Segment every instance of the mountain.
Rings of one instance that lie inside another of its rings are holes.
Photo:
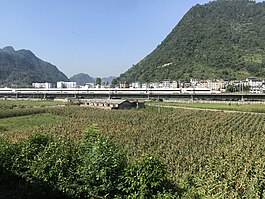
[[[101,78],[101,82],[103,83],[103,82],[107,83],[111,83],[113,79],[114,79],[118,78],[114,76],[108,76],[110,77],[105,77]],[[94,81],[96,81],[96,79],[97,78],[93,77]]]
[[[78,74],[77,74],[69,78],[72,81],[76,82],[80,85],[85,85],[87,83],[94,83],[96,82],[96,78],[94,77],[89,76],[88,74],[80,73]],[[111,77],[105,77],[101,78],[101,82],[103,83],[103,82],[107,83],[111,83],[113,79],[118,78],[114,76],[109,76]]]
[[[29,85],[34,82],[49,82],[54,83],[58,81],[69,81],[69,79],[53,65],[47,62],[43,61],[34,55],[31,51],[27,50],[21,50],[15,51],[13,47],[10,46],[0,49],[0,86],[8,86],[16,84],[17,85]]]
[[[204,79],[213,79],[220,78],[229,80],[234,79],[244,79],[251,76],[265,78],[265,2],[259,3],[248,0],[216,0],[203,5],[196,5],[188,11],[172,31],[156,49],[135,65],[119,77],[117,81],[139,81],[144,82],[157,81],[165,79],[171,79],[188,80],[189,78]]]
[[[102,78],[102,82],[108,83],[106,82],[111,83],[113,79],[118,78],[114,76],[109,76],[111,77],[104,77]]]
[[[87,74],[82,73],[78,73],[80,74],[77,74],[69,78],[70,80],[71,81],[76,82],[80,85],[85,85],[87,83],[94,83],[95,81],[94,79]]]

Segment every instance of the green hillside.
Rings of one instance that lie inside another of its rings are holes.
[[[20,50],[16,51],[11,47],[6,47],[0,50],[0,86],[21,85],[28,85],[34,82],[49,82],[54,83],[58,81],[69,81],[68,78],[53,65],[47,62],[43,61],[34,55],[31,51],[27,50]]]
[[[204,5],[197,5],[191,8],[172,31],[156,49],[142,60],[127,71],[118,78],[119,81],[140,81],[144,82],[155,81],[166,79],[175,79],[186,80],[190,78],[207,79],[220,78],[229,80],[234,79],[243,79],[250,76],[265,78],[265,2],[261,3],[257,3],[247,0],[217,0]]]

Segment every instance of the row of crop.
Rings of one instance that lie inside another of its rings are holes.
[[[26,109],[0,109],[0,119],[2,118],[15,117],[20,116],[31,115],[35,114],[44,113],[45,111],[45,109],[43,108],[30,108]]]
[[[149,156],[143,157],[132,163],[128,163],[125,152],[109,137],[100,135],[94,127],[86,131],[82,139],[75,143],[71,138],[63,137],[56,137],[45,134],[37,134],[30,136],[27,140],[23,140],[16,143],[12,144],[4,140],[0,141],[0,165],[1,169],[20,177],[28,183],[33,184],[34,190],[30,190],[39,196],[37,198],[137,198],[177,198],[181,195],[181,191],[176,188],[167,178],[165,165],[160,162],[157,158]],[[29,192],[27,194],[26,198],[30,198]],[[0,182],[3,184],[7,182]]]

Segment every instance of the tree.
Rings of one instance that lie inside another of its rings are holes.
[[[96,84],[102,85],[101,84],[101,78],[97,77],[96,80]]]
[[[118,82],[117,78],[116,78],[114,79],[113,79],[111,83],[114,88],[116,84],[117,86]]]

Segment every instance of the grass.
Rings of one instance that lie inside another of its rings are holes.
[[[58,101],[44,100],[35,100],[37,101],[29,100],[22,100],[24,101],[16,100],[0,100],[0,109],[13,108],[17,108],[34,107],[43,107],[50,106],[63,105],[66,103]]]
[[[179,107],[196,108],[209,109],[226,110],[235,111],[248,112],[265,113],[265,104],[224,104],[226,103],[221,104],[203,103],[189,103],[167,102],[151,102],[150,105],[172,106]]]
[[[0,119],[0,133],[8,133],[14,131],[28,130],[34,128],[34,127],[38,127],[42,125],[46,125],[53,122],[60,120],[64,118],[63,116],[59,116],[46,113],[41,114],[31,115],[16,117],[6,118]]]

